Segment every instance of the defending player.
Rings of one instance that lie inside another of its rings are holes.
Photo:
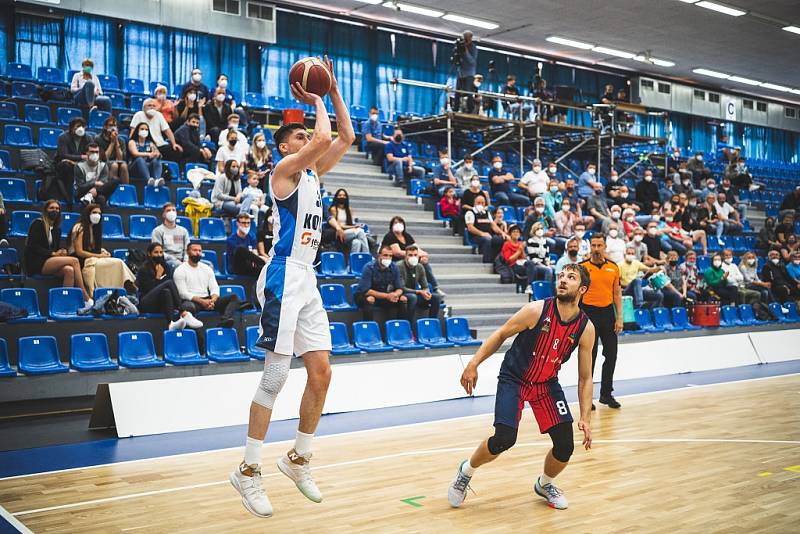
[[[578,304],[590,285],[588,270],[579,265],[569,264],[560,272],[557,281],[556,297],[529,303],[486,339],[463,371],[461,383],[468,394],[472,394],[478,378],[477,367],[495,352],[507,338],[519,334],[505,355],[498,379],[495,408],[494,435],[481,443],[469,459],[462,462],[449,488],[448,499],[451,506],[457,507],[462,504],[475,469],[491,461],[515,444],[521,412],[526,401],[531,405],[541,433],[548,433],[554,445],[545,458],[544,472],[535,482],[534,491],[548,501],[549,507],[567,509],[567,500],[553,480],[566,466],[574,450],[571,413],[557,377],[560,366],[568,360],[575,347],[579,347],[579,375],[578,392],[581,416],[577,426],[584,434],[583,444],[588,451],[591,446],[590,420],[593,388],[591,367],[594,327]]]
[[[262,444],[268,428],[274,402],[287,378],[293,354],[301,355],[308,377],[300,407],[299,424],[294,448],[278,460],[278,470],[294,481],[301,493],[314,502],[321,502],[322,496],[310,473],[311,442],[321,415],[331,375],[329,356],[331,343],[328,319],[318,290],[313,266],[320,241],[323,216],[318,178],[331,170],[348,150],[355,139],[348,110],[339,92],[330,61],[325,56],[325,61],[331,71],[332,85],[329,95],[337,118],[338,136],[332,141],[330,120],[321,97],[303,90],[299,83],[291,87],[292,95],[301,102],[316,107],[316,123],[313,136],[309,136],[303,124],[293,123],[282,125],[273,136],[282,157],[270,176],[275,239],[269,260],[261,272],[256,285],[257,296],[262,306],[261,333],[257,345],[266,350],[264,371],[250,408],[249,423],[244,460],[230,475],[230,482],[240,492],[246,510],[260,517],[272,516],[272,507],[262,485],[260,468]]]

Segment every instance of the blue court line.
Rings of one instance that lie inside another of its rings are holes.
[[[73,468],[243,446],[246,434],[246,425],[119,439],[109,439],[71,444],[0,452],[0,478]],[[474,397],[354,412],[324,415],[321,419],[316,435],[328,435],[491,413],[494,408],[494,396]],[[694,386],[800,373],[800,360],[659,377],[617,381],[615,385],[615,395],[622,398],[626,395],[690,387]],[[271,422],[266,442],[284,441],[295,437],[297,419]],[[563,388],[569,402],[577,401],[576,386]]]

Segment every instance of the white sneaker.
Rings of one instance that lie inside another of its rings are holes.
[[[532,286],[530,285],[526,285],[525,294],[530,295],[534,294],[533,293]]]
[[[153,186],[155,183],[155,179],[153,178],[149,178],[147,182],[148,187],[149,186]]]
[[[309,464],[311,457],[311,452],[304,456],[298,455],[294,449],[293,449],[277,460],[277,467],[282,473],[295,482],[296,486],[300,492],[310,500],[317,503],[322,502],[322,495],[315,483],[311,474]]]
[[[188,312],[180,318],[185,322],[185,326],[194,329],[198,329],[203,327],[203,323],[192,315],[190,312]]]
[[[90,308],[94,306],[94,300],[91,298],[90,298],[85,301],[85,306],[86,308]]]
[[[80,200],[85,203],[89,204],[93,203],[94,199],[94,197],[89,193],[85,194]]]
[[[535,493],[547,500],[549,507],[557,509],[566,509],[568,506],[568,502],[560,489],[553,484],[545,484],[543,487],[540,482],[538,477],[534,486]]]
[[[154,186],[157,187],[161,187],[165,185],[165,181],[163,178],[159,178],[155,180]]]
[[[447,295],[448,294],[441,289],[442,288],[437,288],[435,292],[440,298],[445,298]]]
[[[448,501],[451,507],[459,507],[465,500],[469,486],[469,483],[472,477],[464,474],[462,471],[462,467],[468,460],[464,460],[459,466],[456,474],[448,490]]]
[[[169,324],[168,328],[170,331],[177,330],[181,330],[185,328],[186,326],[186,320],[183,318],[181,318],[176,321],[171,321]]]
[[[240,494],[242,498],[242,503],[246,509],[254,515],[266,518],[271,516],[273,512],[272,506],[262,486],[261,473],[258,466],[250,466],[253,471],[253,476],[247,476],[241,473],[241,465],[229,474],[229,479],[232,485]]]

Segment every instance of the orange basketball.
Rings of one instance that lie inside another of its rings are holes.
[[[305,91],[316,94],[320,96],[324,96],[330,91],[332,82],[332,77],[328,68],[319,58],[309,57],[298,61],[292,66],[289,77],[291,86],[296,82],[300,83]]]

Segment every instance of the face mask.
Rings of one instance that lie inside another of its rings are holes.
[[[680,156],[681,155],[677,152],[673,153],[673,159],[678,159]]]
[[[449,164],[449,158],[440,158],[440,164],[443,166],[445,166]]]
[[[201,259],[201,255],[188,255],[187,257],[190,263],[195,265],[198,264]]]
[[[231,179],[235,178],[233,177],[238,177],[239,172],[239,168],[237,167],[231,167],[229,171],[228,177]]]
[[[590,175],[595,175],[596,171],[595,169],[591,168],[587,170]]]
[[[685,264],[689,267],[694,267],[695,265],[695,261],[693,261],[687,260]]]
[[[369,117],[370,120],[377,123],[379,116],[378,114],[370,114]]]
[[[618,175],[612,175],[611,174],[610,179],[612,182],[617,182],[619,178]]]
[[[493,164],[493,168],[497,170],[503,169],[502,168],[502,162],[494,162]]]
[[[580,230],[576,230],[575,232],[575,236],[579,239],[581,239],[584,237],[585,233],[585,231]]]
[[[535,236],[538,237],[543,237],[544,233],[545,232],[541,229],[535,231]]]
[[[59,210],[56,210],[52,211],[48,211],[47,214],[47,218],[52,222],[56,221],[59,217],[60,216],[60,212]]]
[[[544,213],[544,207],[538,206],[535,208],[536,213],[540,214]]]
[[[562,205],[562,208],[561,208],[563,212],[567,212],[570,211],[570,205]]]
[[[402,233],[404,230],[404,225],[405,224],[397,222],[399,223],[394,223],[392,227],[392,231],[395,233]]]
[[[707,186],[709,190],[714,190],[716,186],[716,185],[712,183],[713,184],[708,184]]]
[[[800,259],[796,259],[792,260],[792,263],[795,265],[800,265]]]
[[[472,163],[467,163],[469,164],[464,164],[464,168],[469,171],[471,171],[475,168],[474,167]]]
[[[713,261],[713,265],[716,269],[717,268],[721,267],[722,262],[719,260],[715,260]]]
[[[339,204],[345,204],[347,199],[342,197],[338,198],[336,198],[336,202]]]
[[[385,268],[387,268],[391,265],[392,261],[391,259],[386,258],[382,258],[380,261],[381,265]]]
[[[578,251],[576,250],[568,250],[568,255],[573,258],[577,256]]]
[[[478,180],[473,180],[470,182],[471,186],[471,187],[476,188],[480,187],[480,181]]]
[[[541,166],[534,166],[533,168],[533,172],[538,174],[538,173],[542,171]]]
[[[475,211],[479,213],[484,213],[486,210],[485,206],[483,205],[475,205]]]
[[[701,155],[697,155],[699,156],[696,156],[697,161],[701,161],[702,163],[703,159],[703,156]]]
[[[175,222],[177,215],[176,211],[172,210],[168,211],[167,211],[165,215],[165,219],[169,222]]]
[[[93,163],[97,163],[99,160],[99,154],[95,153],[93,153],[88,155],[88,160]]]
[[[139,130],[139,137],[143,139],[147,138],[149,134],[149,130],[143,129],[145,130]]]
[[[218,84],[219,87],[224,89],[227,88],[228,84],[228,81],[225,79],[223,79],[219,81]]]
[[[202,76],[200,73],[196,73],[192,75],[192,81],[196,82],[196,83],[201,81],[202,80]]]
[[[618,230],[614,229],[610,229],[612,230],[609,230],[609,237],[613,238],[617,238],[618,236]]]
[[[650,175],[645,175],[644,178],[645,181],[650,182],[652,181],[653,177]]]
[[[478,88],[481,86],[482,82],[478,81],[475,81],[474,84],[475,87]]]
[[[622,192],[621,194],[620,192],[620,197],[624,199],[629,197],[629,193],[627,192]]]
[[[83,137],[85,134],[85,128],[82,126],[80,126],[76,128],[74,132],[76,136],[81,137]]]
[[[752,258],[747,260],[747,264],[752,267],[756,265],[756,259],[754,258]]]
[[[220,103],[220,104],[224,102],[225,98],[225,95],[223,94],[219,94],[215,96],[215,98],[216,102]]]
[[[550,174],[555,174],[557,169],[556,167],[550,167],[549,166],[548,171]]]
[[[416,256],[412,256],[414,257],[409,257],[407,258],[407,262],[409,266],[414,267],[418,264],[419,260],[420,259]]]
[[[393,138],[396,143],[401,143],[403,139],[403,136],[399,134],[397,135],[395,135],[394,138]]]
[[[778,258],[770,258],[770,261],[775,265],[779,265],[780,261],[780,259]]]
[[[654,221],[658,222],[660,220],[660,216],[658,215],[652,215],[651,218]]]
[[[156,111],[157,110],[149,109],[145,111],[145,115],[149,118],[155,117]]]
[[[92,70],[92,67],[90,66],[84,66],[82,69],[83,73],[87,74],[91,74]]]
[[[266,147],[266,143],[264,140],[260,140],[256,142],[256,147],[259,149],[263,149]]]
[[[676,260],[672,259],[674,260],[669,260],[669,262],[670,266],[676,266],[678,264],[678,260]]]
[[[273,224],[274,220],[274,216],[270,215],[271,216],[267,217],[267,221],[269,224]]]
[[[229,145],[232,147],[236,145],[238,141],[238,138],[234,138],[229,140],[228,141]]]
[[[99,223],[101,219],[101,214],[96,213],[92,213],[89,218],[91,223],[91,224],[95,225]]]
[[[723,260],[725,263],[725,264],[729,265],[733,262],[733,258],[726,258]]]
[[[198,96],[194,93],[189,93],[188,92],[187,97],[190,102],[192,102],[196,101],[197,97]]]
[[[549,188],[549,191],[553,194],[557,193],[558,192],[558,188],[557,186],[553,186]]]
[[[655,228],[649,228],[647,231],[648,235],[649,235],[652,237],[657,235],[657,229]]]
[[[161,93],[157,95],[156,94],[156,99],[162,102],[166,100],[166,94],[162,93]]]
[[[634,241],[638,243],[642,241],[643,240],[643,236],[638,234],[634,236]]]
[[[633,261],[636,259],[636,255],[626,254],[625,258],[628,263],[634,262]]]
[[[669,223],[669,222],[673,222],[674,218],[675,217],[670,216],[666,216],[665,219],[665,221]]]
[[[239,125],[240,124],[237,123],[233,124],[229,124],[228,127],[229,129],[234,131],[238,131]]]
[[[619,220],[620,216],[620,212],[616,211],[612,211],[611,214],[611,218],[614,220]]]

